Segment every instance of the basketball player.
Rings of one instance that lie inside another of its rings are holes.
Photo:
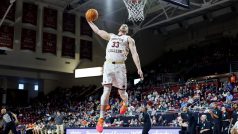
[[[17,134],[16,127],[16,122],[18,122],[16,115],[11,112],[6,112],[8,111],[4,108],[0,110],[2,111],[1,112],[4,124],[4,129],[3,134],[8,134],[10,131],[11,130],[13,134]]]
[[[209,111],[210,114],[213,119],[214,127],[214,133],[217,134],[221,134],[221,130],[222,126],[221,127],[222,121],[222,113],[220,109],[218,108],[218,104],[216,103],[214,103],[213,108],[215,108],[211,111]]]
[[[186,107],[183,107],[183,113],[181,115],[183,120],[186,125],[187,123],[187,130],[188,134],[195,134],[196,130],[196,123],[194,115],[191,111],[189,111],[188,107],[184,106]]]
[[[116,34],[108,33],[104,30],[100,30],[93,22],[89,21],[88,22],[88,23],[94,32],[100,36],[102,38],[108,41],[108,42],[106,50],[106,60],[104,64],[103,77],[103,81],[102,83],[104,87],[103,93],[101,97],[101,102],[100,117],[99,119],[96,127],[97,131],[101,133],[103,131],[104,117],[105,112],[107,107],[112,86],[113,86],[119,89],[118,90],[119,94],[123,101],[122,105],[120,109],[120,114],[122,114],[126,113],[128,106],[128,95],[126,91],[127,83],[125,61],[129,52],[129,50],[131,51],[133,60],[137,68],[139,76],[143,81],[143,71],[142,73],[139,57],[136,49],[135,42],[130,36],[126,35],[128,32],[128,27],[126,24],[122,24],[117,35]]]
[[[211,123],[207,121],[207,116],[205,115],[201,115],[200,119],[200,123],[199,124],[200,130],[199,134],[212,134],[212,127]],[[218,133],[213,133],[216,134]]]

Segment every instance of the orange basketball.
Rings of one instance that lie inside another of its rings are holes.
[[[87,20],[90,21],[94,21],[98,19],[98,11],[95,9],[91,9],[87,10],[87,11],[85,15]]]

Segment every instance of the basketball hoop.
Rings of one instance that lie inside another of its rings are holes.
[[[131,21],[136,22],[145,20],[144,19],[144,8],[147,1],[148,0],[123,0],[127,8],[128,12],[128,20]]]

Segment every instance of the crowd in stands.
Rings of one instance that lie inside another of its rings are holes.
[[[140,83],[135,86],[129,86],[127,91],[129,96],[129,102],[128,111],[125,116],[120,116],[119,111],[121,101],[116,89],[112,91],[109,103],[110,107],[106,113],[105,120],[105,127],[137,127],[141,126],[140,120],[141,116],[140,109],[147,106],[152,118],[152,124],[154,127],[159,126],[166,126],[177,127],[179,123],[178,117],[180,117],[180,113],[184,107],[188,107],[190,111],[197,113],[196,120],[198,122],[201,113],[207,113],[212,107],[216,103],[220,109],[224,107],[230,114],[233,109],[233,105],[238,100],[237,83],[222,80],[222,82],[217,79],[204,80],[189,82],[181,81],[177,79],[177,83],[164,84],[160,84],[165,82],[160,74],[162,73],[177,72],[183,72],[183,66],[192,67],[191,72],[196,68],[200,68],[202,64],[211,65],[212,62],[216,67],[228,62],[223,58],[238,56],[230,53],[236,49],[227,49],[226,46],[219,46],[219,49],[214,48],[212,44],[208,49],[205,47],[197,47],[175,52],[168,52],[160,59],[167,59],[165,60],[161,60],[160,65],[156,64],[155,68],[147,69],[150,71],[145,71],[145,79],[144,83]],[[101,88],[97,88],[93,85],[89,86],[81,86],[64,89],[62,88],[58,88],[46,96],[37,99],[28,107],[20,107],[10,110],[17,114],[19,122],[18,127],[18,131],[32,131],[37,134],[41,131],[47,133],[53,133],[56,129],[55,119],[59,111],[63,117],[63,123],[66,128],[74,128],[95,127],[97,119],[99,118],[100,101],[100,96],[102,92]],[[216,73],[228,72],[222,67],[221,71],[214,69],[208,72]],[[197,76],[193,72],[192,76]],[[200,73],[205,71],[196,71]],[[204,50],[210,50],[208,52]]]
[[[191,111],[204,113],[208,109],[210,109],[213,102],[218,103],[220,107],[224,106],[228,111],[232,111],[232,105],[237,98],[237,85],[232,85],[229,83],[221,83],[216,80],[212,80],[206,81],[188,83],[166,86],[168,87],[150,87],[150,89],[144,89],[140,85],[129,87],[128,91],[129,97],[129,104],[128,111],[125,116],[119,116],[120,101],[119,96],[115,90],[112,90],[111,98],[109,103],[111,108],[107,112],[105,119],[105,127],[137,127],[141,126],[140,117],[140,108],[147,106],[152,118],[152,126],[178,126],[178,122],[177,118],[179,113],[183,107],[189,107]],[[65,128],[94,127],[99,115],[100,103],[98,94],[89,96],[85,99],[82,99],[82,91],[89,89],[95,89],[95,86],[83,87],[67,89],[58,89],[41,99],[36,101],[30,106],[13,110],[18,116],[19,122],[18,129],[26,131],[34,131],[34,133],[38,133],[41,131],[47,133],[51,133],[56,130],[55,120],[56,112],[60,111],[65,120],[63,120]]]
[[[237,45],[238,41],[237,38],[232,40],[228,38],[222,38],[214,42],[209,44],[203,45],[201,44],[203,43],[191,45],[188,48],[180,50],[175,50],[171,49],[166,52],[155,62],[154,62],[144,69],[145,77],[148,81],[147,80],[147,84],[158,85],[163,83],[172,82],[186,82],[189,78],[193,77],[197,77],[215,74],[220,74],[230,72],[230,63],[233,61],[237,61],[238,55],[237,53],[238,49]],[[234,71],[236,70],[231,70]]]

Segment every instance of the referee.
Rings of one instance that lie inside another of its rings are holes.
[[[6,112],[8,111],[4,108],[0,110],[2,111],[1,112],[4,123],[4,127],[3,134],[8,134],[10,131],[11,130],[13,134],[17,134],[16,127],[15,121],[16,122],[17,122],[17,118],[16,115],[11,112]]]
[[[142,110],[143,114],[142,122],[145,123],[143,125],[143,129],[142,134],[150,134],[148,133],[151,128],[152,123],[151,118],[147,111],[147,109],[145,106]]]

